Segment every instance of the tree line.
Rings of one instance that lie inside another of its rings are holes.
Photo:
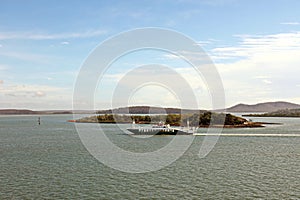
[[[163,122],[172,126],[187,126],[188,121],[190,126],[197,126],[220,125],[237,125],[242,124],[247,121],[246,119],[229,114],[208,112],[202,112],[204,113],[184,114],[178,114],[156,115],[119,115],[107,114],[95,116],[93,118],[85,118],[85,121],[90,120],[90,122],[95,121],[99,123],[132,123],[133,121],[137,124],[154,124],[159,122]]]

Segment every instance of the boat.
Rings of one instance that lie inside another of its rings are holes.
[[[158,124],[154,125],[151,127],[146,127],[136,126],[135,122],[133,121],[132,127],[126,129],[135,135],[191,135],[195,133],[197,129],[196,127],[189,127],[189,122],[187,127],[182,127],[184,126],[178,127],[172,127],[168,124],[164,124],[163,122],[159,122]]]

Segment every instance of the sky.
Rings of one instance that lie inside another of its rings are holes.
[[[36,110],[55,109],[72,109],[72,103],[74,87],[82,65],[94,49],[106,40],[123,32],[139,28],[154,27],[171,30],[183,34],[197,42],[210,58],[217,69],[223,84],[225,95],[225,106],[232,106],[238,103],[244,103],[251,104],[268,101],[288,101],[300,104],[300,14],[299,10],[300,0],[252,0],[176,0],[146,1],[142,0],[122,1],[103,1],[95,0],[83,1],[9,0],[1,0],[0,13],[0,108],[23,108]],[[165,87],[156,84],[139,86],[127,101],[112,104],[115,89],[129,72],[140,66],[152,64],[159,64],[168,65],[185,78],[196,95],[199,108],[209,109],[212,107],[210,91],[205,85],[205,80],[192,70],[191,66],[178,57],[166,52],[154,50],[142,50],[123,56],[114,62],[99,81],[95,94],[95,108],[100,109],[129,105],[139,105],[152,104],[157,106],[178,107],[183,105],[174,92]]]

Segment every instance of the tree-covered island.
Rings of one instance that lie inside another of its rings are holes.
[[[97,115],[83,118],[73,121],[80,123],[132,123],[133,121],[137,124],[155,124],[162,121],[172,126],[187,126],[188,121],[190,126],[199,127],[206,127],[210,126],[217,127],[233,128],[252,127],[263,127],[263,124],[258,122],[252,122],[245,119],[241,117],[235,116],[231,114],[220,113],[216,113],[207,111],[208,112],[203,112],[191,114],[178,114],[156,115],[133,115],[115,114],[111,114]]]

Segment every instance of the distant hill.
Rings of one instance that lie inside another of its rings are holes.
[[[0,110],[0,114],[5,115],[12,115],[16,114],[14,115],[22,114],[26,115],[39,114],[37,113],[39,112],[30,110],[22,109],[2,109],[4,110]]]
[[[296,109],[286,109],[278,110],[273,112],[269,112],[262,114],[254,114],[244,115],[242,116],[253,117],[300,117],[300,108]]]
[[[94,111],[92,110],[54,110],[36,111],[25,109],[0,109],[0,115],[34,115],[41,114],[39,115],[46,114],[70,114],[74,113],[79,114],[134,114],[183,114],[204,112],[208,110],[190,109],[170,108],[166,108],[147,106],[131,106],[129,107],[124,107],[112,109]],[[260,103],[251,105],[245,104],[239,104],[232,107],[226,109],[226,112],[273,112],[278,110],[291,109],[295,109],[300,108],[299,104],[290,103],[288,102],[279,101],[277,102],[272,102]],[[219,110],[214,110],[214,112],[225,112],[224,108]]]
[[[239,104],[234,106],[227,109],[227,112],[273,112],[278,110],[289,109],[295,109],[300,108],[300,105],[298,104],[291,103],[287,102],[280,101],[276,102],[270,102],[260,103],[252,105],[244,104]]]
[[[113,109],[95,111],[91,110],[53,110],[35,111],[27,109],[0,109],[0,115],[33,115],[54,114],[74,114],[72,113],[81,114],[96,114],[94,113],[101,114],[133,114],[174,114],[195,113],[199,113],[200,110],[185,109],[175,108],[163,108],[159,107],[141,106],[134,106],[130,107],[125,107]]]
[[[36,111],[25,109],[0,109],[0,115],[35,115],[52,114],[72,114],[72,111],[63,111],[65,110],[59,111]]]
[[[190,109],[171,108],[152,107],[150,106],[132,106],[130,107],[126,107],[118,108],[114,109],[104,110],[97,111],[97,114],[139,114],[175,114],[194,113],[198,113],[199,111],[203,111],[204,113],[204,110]]]

